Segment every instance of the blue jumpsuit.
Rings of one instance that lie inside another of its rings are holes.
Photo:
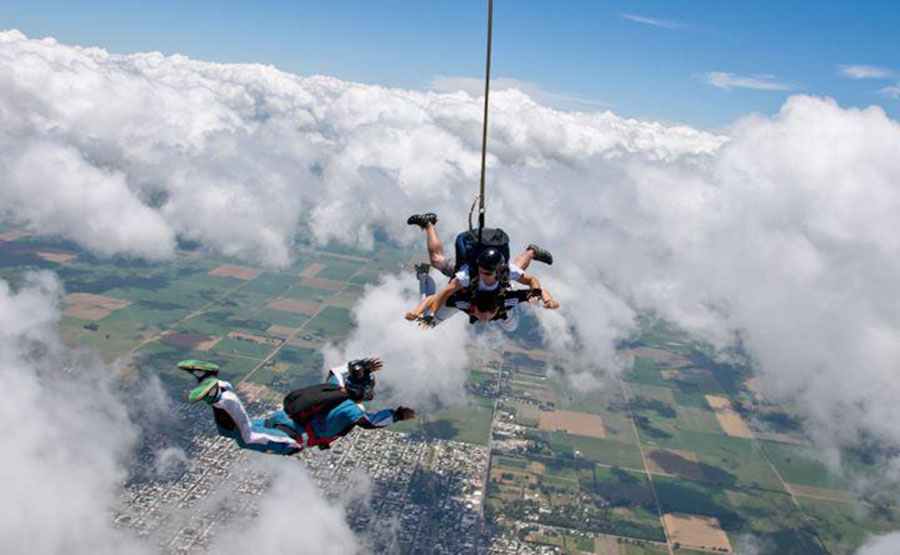
[[[326,444],[344,435],[357,425],[366,428],[385,427],[397,421],[395,411],[386,409],[373,413],[365,412],[363,406],[350,400],[344,401],[328,412],[315,415],[308,425],[313,437],[305,430],[299,429],[283,410],[274,411],[264,419],[250,419],[242,403],[229,382],[219,380],[219,397],[212,405],[215,411],[222,411],[229,417],[224,419],[220,413],[216,415],[218,434],[235,440],[241,448],[281,455],[292,455],[302,450],[304,441],[310,444]],[[346,369],[338,367],[330,371],[327,383],[342,387],[346,376]]]

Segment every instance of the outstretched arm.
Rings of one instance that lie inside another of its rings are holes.
[[[444,289],[441,290],[432,300],[430,308],[432,314],[436,314],[439,309],[444,305],[451,295],[462,288],[462,286],[457,278],[453,278]]]
[[[430,295],[425,297],[414,310],[406,313],[405,318],[408,320],[413,321],[419,318],[423,313],[437,297],[437,295]]]
[[[356,424],[363,428],[370,429],[385,427],[402,420],[407,420],[415,417],[415,413],[412,409],[402,406],[395,409],[386,409],[373,413],[365,412],[360,419],[357,420]]]
[[[541,290],[541,299],[543,307],[547,309],[556,309],[559,307],[559,303],[555,300],[552,297],[547,289],[542,287],[538,278],[532,275],[525,273],[521,278],[516,281],[529,286],[531,290]]]

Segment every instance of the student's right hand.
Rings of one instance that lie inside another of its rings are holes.
[[[414,321],[420,316],[413,312],[407,312],[405,316],[405,319],[409,321]]]

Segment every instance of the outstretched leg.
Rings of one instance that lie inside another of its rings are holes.
[[[453,261],[447,259],[444,253],[444,249],[436,228],[436,224],[438,220],[437,215],[433,213],[427,213],[423,214],[416,214],[409,217],[407,221],[408,225],[417,225],[425,231],[426,235],[426,243],[431,266],[448,276],[452,276],[453,270]]]
[[[513,263],[516,266],[525,271],[533,260],[551,265],[552,265],[553,261],[552,253],[533,244],[530,244],[523,253],[518,256]]]
[[[302,436],[298,440],[279,428],[269,428],[264,421],[250,419],[241,401],[234,391],[232,384],[217,378],[219,367],[214,363],[203,361],[189,360],[179,362],[178,367],[182,370],[188,372],[200,382],[189,394],[189,401],[194,402],[204,401],[212,407],[217,430],[220,435],[233,439],[243,448],[269,453],[284,455],[290,455],[302,451]]]

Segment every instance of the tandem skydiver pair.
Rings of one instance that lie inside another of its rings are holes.
[[[560,305],[541,284],[538,278],[525,272],[533,260],[550,265],[554,262],[551,253],[531,243],[513,262],[509,263],[509,238],[503,230],[488,228],[464,231],[456,236],[454,258],[447,258],[436,227],[438,217],[433,213],[411,215],[406,223],[418,226],[425,231],[430,265],[449,278],[449,283],[438,293],[434,280],[429,274],[429,264],[423,264],[416,267],[421,300],[417,307],[406,314],[406,320],[417,321],[425,327],[433,327],[461,311],[469,315],[470,323],[498,322],[503,329],[511,331],[517,327],[517,313],[513,310],[519,303],[540,301],[544,309],[557,309]],[[513,282],[528,286],[527,290],[511,288]]]

